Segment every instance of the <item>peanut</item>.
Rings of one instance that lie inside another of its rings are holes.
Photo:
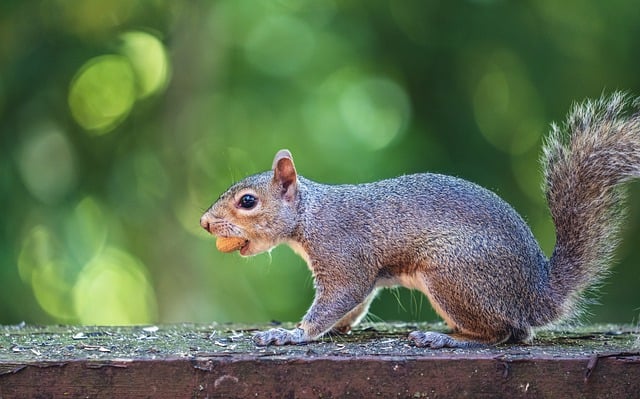
[[[216,246],[218,250],[224,253],[232,252],[239,249],[243,247],[246,241],[245,239],[238,237],[218,237],[216,241]]]

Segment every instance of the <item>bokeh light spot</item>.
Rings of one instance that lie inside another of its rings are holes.
[[[404,89],[390,80],[379,78],[368,78],[354,83],[347,87],[340,99],[340,107],[341,113],[351,133],[361,142],[374,150],[384,148],[404,131],[409,122],[410,114],[410,104]]]
[[[38,303],[42,309],[52,316],[60,320],[72,320],[75,316],[71,303],[71,283],[66,275],[65,271],[69,265],[59,260],[50,260],[40,265],[33,273],[31,282],[34,295]]]
[[[110,325],[117,324],[141,324],[154,322],[157,317],[157,305],[154,291],[149,281],[145,266],[137,259],[127,253],[115,248],[108,247],[90,262],[86,266],[80,274],[73,290],[73,296],[76,313],[81,323],[86,324]]]
[[[31,284],[33,271],[48,260],[54,258],[54,251],[53,238],[48,229],[41,225],[38,225],[31,229],[31,230],[23,240],[22,247],[18,260],[18,269],[21,279],[26,283]]]
[[[277,16],[266,16],[249,34],[245,46],[247,59],[257,68],[266,73],[278,76],[290,75],[300,69],[310,58],[314,50],[315,44],[314,33],[307,23],[290,16],[281,15]]]
[[[68,262],[55,237],[45,226],[37,225],[29,232],[23,241],[21,250],[18,260],[18,269],[21,279],[31,286],[36,300],[43,310],[57,319],[69,321],[75,317],[71,306],[70,289],[75,277],[75,269],[72,264]]]
[[[65,238],[71,254],[75,261],[80,264],[84,264],[88,262],[102,250],[107,240],[107,221],[103,211],[98,203],[91,197],[86,197],[78,203],[69,218],[67,218],[65,225]]]
[[[104,55],[90,60],[82,66],[74,78],[71,84],[68,100],[73,117],[84,129],[95,134],[103,134],[110,131],[122,121],[131,110],[136,98],[136,84],[134,72],[128,59],[120,55]]]
[[[19,156],[19,168],[22,179],[29,192],[36,198],[42,202],[48,204],[54,203],[64,196],[67,192],[73,188],[76,182],[76,175],[73,151],[71,144],[63,133],[53,125],[46,124],[35,129],[31,136],[25,143]]]
[[[168,81],[169,73],[169,64],[164,45],[154,36],[145,32],[133,31],[122,34],[120,37],[122,41],[121,51],[129,60],[135,74],[138,89],[137,93],[139,99],[147,97],[159,91],[165,87]]]

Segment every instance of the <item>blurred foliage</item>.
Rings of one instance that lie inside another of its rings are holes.
[[[231,182],[269,167],[272,155],[280,148],[291,148],[301,175],[327,183],[364,182],[407,173],[431,171],[460,176],[495,190],[523,214],[548,254],[553,246],[553,229],[540,188],[538,157],[543,136],[551,120],[561,121],[573,102],[618,88],[640,95],[640,8],[630,1],[506,1],[395,1],[229,0],[186,2],[154,0],[4,1],[0,5],[0,176],[0,323],[117,323],[298,320],[312,300],[312,282],[304,263],[286,247],[248,260],[216,252],[213,239],[199,227],[200,215]],[[595,320],[631,322],[638,316],[640,276],[640,187],[631,185],[630,213],[616,268],[602,291],[601,305],[591,308]],[[384,293],[373,305],[371,318],[415,320],[435,318],[425,297],[401,289]]]

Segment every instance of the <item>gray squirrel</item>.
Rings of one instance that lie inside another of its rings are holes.
[[[203,228],[218,238],[225,252],[238,250],[242,256],[252,256],[285,242],[305,260],[314,276],[316,294],[313,303],[300,323],[292,330],[276,328],[256,333],[253,338],[257,345],[297,344],[316,340],[328,331],[346,333],[365,316],[371,302],[380,288],[398,285],[419,290],[428,297],[433,307],[452,330],[451,334],[415,331],[408,338],[417,346],[434,348],[453,347],[465,348],[503,343],[530,342],[534,329],[571,318],[579,312],[585,291],[598,283],[606,274],[615,248],[624,214],[624,193],[620,184],[640,175],[640,116],[637,103],[621,92],[573,106],[563,127],[554,124],[543,148],[544,189],[556,230],[556,244],[550,259],[544,255],[528,226],[513,208],[491,191],[460,178],[432,173],[413,174],[359,185],[331,185],[316,183],[297,174],[291,153],[285,149],[277,152],[271,170],[250,176],[231,186],[203,215],[200,222]]]

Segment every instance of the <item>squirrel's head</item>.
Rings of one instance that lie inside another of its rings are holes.
[[[291,153],[287,150],[281,150],[276,154],[271,171],[250,176],[235,184],[222,194],[216,202],[205,212],[200,221],[201,226],[213,235],[220,237],[244,238],[244,244],[239,248],[241,256],[251,256],[268,250],[289,238],[296,224],[297,219],[295,211],[298,199],[298,180]]]

